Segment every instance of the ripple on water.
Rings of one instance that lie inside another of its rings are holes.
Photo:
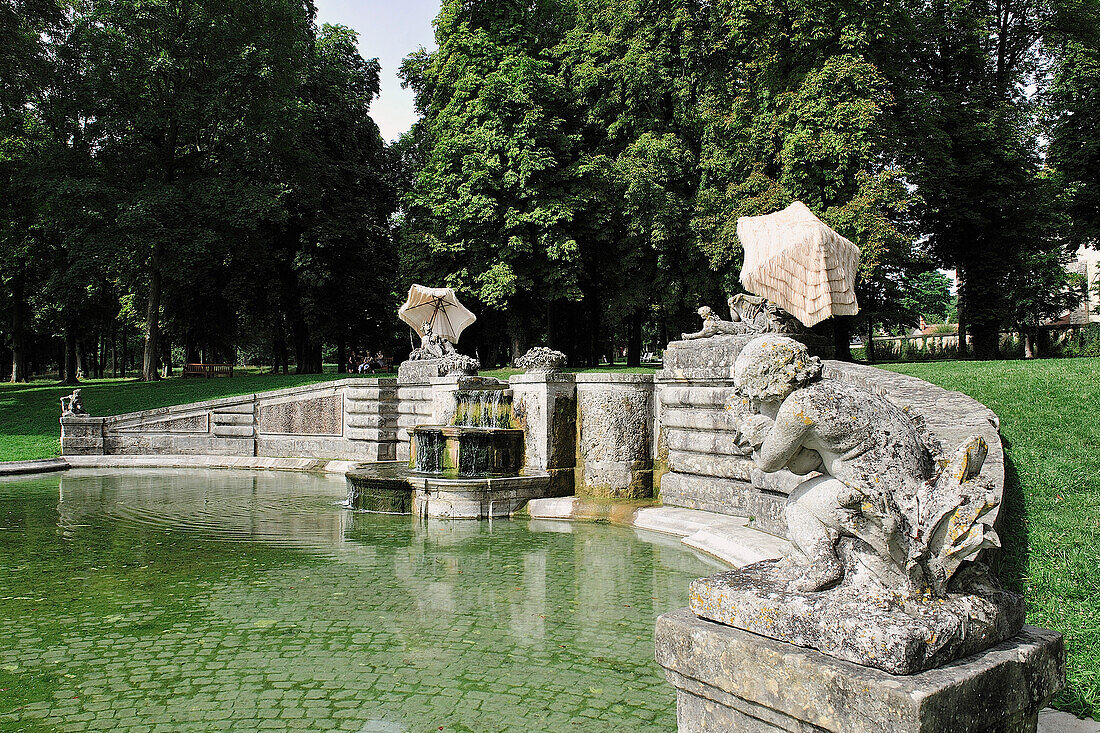
[[[346,493],[343,478],[291,473],[231,471],[74,472],[0,489],[0,568],[5,569],[0,617],[0,729],[11,726],[134,732],[162,722],[174,730],[207,730],[211,721],[235,731],[279,727],[381,733],[436,731],[663,731],[675,730],[675,695],[653,660],[652,628],[657,614],[685,605],[689,581],[715,569],[674,540],[644,541],[624,527],[556,522],[430,520],[354,513],[335,505]]]

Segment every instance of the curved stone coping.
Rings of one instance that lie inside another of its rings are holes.
[[[67,470],[70,466],[64,458],[30,460],[22,461],[0,462],[0,476],[19,475],[25,475],[61,471]]]
[[[918,378],[869,366],[829,360],[825,362],[825,376],[852,382],[882,395],[902,408],[919,417],[928,431],[940,442],[944,455],[948,457],[971,435],[980,435],[988,445],[988,454],[981,471],[981,476],[988,479],[1003,496],[1005,476],[1005,459],[999,431],[999,418],[990,408],[962,393],[947,390]]]
[[[682,544],[716,558],[735,568],[768,559],[775,559],[784,555],[788,546],[788,541],[746,526],[747,518],[676,507],[641,505],[634,503],[601,502],[578,497],[530,499],[524,512],[533,519],[585,521],[606,521],[612,524],[647,530],[680,537]]]
[[[361,465],[362,461],[309,458],[278,457],[184,455],[75,455],[62,458],[68,468],[215,468],[301,471],[332,473],[345,473]]]

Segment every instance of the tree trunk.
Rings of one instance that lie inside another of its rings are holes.
[[[161,339],[163,352],[163,368],[162,377],[165,378],[172,376],[172,347],[169,339],[166,337]]]
[[[12,339],[12,375],[11,379],[13,383],[27,381],[26,368],[25,328],[24,324],[25,318],[24,313],[25,305],[23,301],[24,297],[23,289],[21,280],[17,280],[13,284]]]
[[[641,345],[642,315],[642,311],[634,311],[631,316],[628,325],[627,359],[626,363],[628,367],[636,367],[640,366],[641,360]]]
[[[337,343],[337,373],[346,373],[347,369],[346,368],[346,343],[344,339],[340,338]]]
[[[853,361],[850,344],[851,340],[851,317],[845,316],[841,316],[832,319],[832,333],[834,353],[834,358],[840,361],[849,362]],[[870,321],[869,314],[868,315],[868,321]]]
[[[972,323],[973,339],[973,355],[975,359],[984,360],[991,360],[999,358],[1000,354],[999,345],[999,323]]]
[[[868,363],[874,363],[875,359],[874,334],[874,327],[872,322],[868,319],[867,324],[865,346],[865,356]]]
[[[161,262],[163,254],[163,245],[159,239],[154,245],[150,268],[150,280],[148,293],[146,327],[142,377],[143,381],[155,381],[160,378],[159,369],[159,349],[160,333],[159,322],[161,291]]]
[[[120,329],[121,351],[122,349],[121,362],[121,371],[120,375],[124,380],[126,377],[129,364],[130,354],[128,346],[128,336],[125,323],[123,323]]]
[[[969,325],[969,318],[965,279],[963,270],[960,267],[957,271],[958,281],[957,304],[958,326],[958,334],[957,359],[964,359],[968,357],[969,353],[969,347],[967,339]]]
[[[77,384],[78,382],[77,342],[74,329],[70,326],[66,326],[64,340],[64,355],[62,377],[63,384]]]

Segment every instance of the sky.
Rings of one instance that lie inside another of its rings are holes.
[[[397,72],[404,57],[422,46],[430,50],[435,47],[432,23],[441,5],[438,0],[314,0],[318,10],[317,23],[343,24],[359,33],[359,49],[364,58],[378,58],[381,65],[381,94],[372,105],[371,114],[386,141],[392,141],[408,130],[416,119],[412,91],[401,88]]]

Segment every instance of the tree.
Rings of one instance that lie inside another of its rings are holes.
[[[31,104],[49,79],[51,70],[48,38],[63,25],[61,5],[53,0],[0,1],[0,35],[4,45],[0,57],[0,309],[8,312],[10,327],[12,381],[24,381],[27,376],[28,297],[34,289],[39,254],[32,235],[35,210],[34,199],[37,153],[44,141]]]
[[[700,47],[700,104],[702,119],[701,178],[693,226],[713,268],[729,272],[728,289],[736,287],[733,278],[743,254],[735,229],[738,217],[770,213],[799,199],[862,250],[860,289],[865,323],[872,323],[886,305],[892,285],[915,261],[911,190],[899,168],[892,81],[898,77],[906,11],[905,3],[850,0],[801,5],[775,1],[724,0],[711,6]],[[840,354],[847,350],[847,321],[838,318],[836,340]]]
[[[920,317],[931,323],[944,323],[951,309],[950,279],[939,270],[929,270],[914,275],[907,279],[901,304],[905,311]]]
[[[1063,175],[1070,193],[1067,209],[1070,229],[1067,234],[1072,249],[1074,245],[1100,246],[1100,113],[1100,8],[1095,3],[1057,0],[1049,17],[1043,44],[1044,53],[1053,63],[1042,93],[1043,123],[1049,143],[1047,164]]]
[[[272,216],[281,195],[280,185],[255,174],[255,168],[271,158],[263,149],[275,138],[311,38],[311,11],[294,0],[256,0],[227,4],[210,0],[97,0],[77,17],[78,31],[92,37],[93,72],[98,78],[95,118],[105,131],[101,157],[110,175],[129,184],[116,219],[117,230],[137,259],[147,282],[144,380],[158,378],[164,285],[191,288],[202,284],[192,279],[166,280],[166,273],[195,273],[194,263],[222,261],[234,238]]]
[[[968,331],[978,358],[997,357],[999,329],[1009,314],[1009,278],[1023,276],[1015,269],[1024,264],[1022,232],[1037,231],[1035,201],[1044,193],[1036,132],[1034,100],[1026,93],[1039,68],[1038,41],[1044,4],[1027,0],[970,0],[945,3],[937,0],[915,0],[910,14],[914,29],[906,56],[915,60],[908,73],[897,80],[899,123],[905,145],[904,161],[910,179],[921,197],[920,220],[929,248],[941,266],[958,270],[960,355],[965,355]]]
[[[408,224],[417,226],[402,237],[406,245],[431,252],[431,280],[456,288],[488,310],[482,320],[506,327],[513,357],[518,356],[545,314],[543,303],[578,299],[578,243],[569,230],[577,206],[569,169],[574,142],[562,113],[570,103],[547,52],[561,37],[563,15],[558,2],[465,2],[446,0],[436,21],[437,52],[412,54],[402,65],[402,79],[415,91],[417,109],[423,116],[415,133],[423,142],[422,164],[405,202]]]

